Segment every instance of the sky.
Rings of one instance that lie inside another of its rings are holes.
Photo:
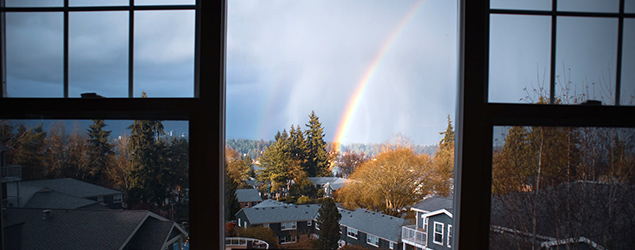
[[[304,127],[312,110],[320,118],[327,142],[338,140],[342,143],[382,143],[397,135],[408,137],[414,144],[438,144],[447,125],[447,115],[455,122],[457,75],[457,1],[437,0],[351,0],[347,1],[325,0],[316,1],[272,0],[228,0],[226,82],[226,137],[271,140],[277,132],[296,124]],[[550,17],[529,16],[491,15],[490,43],[489,102],[524,103],[535,102],[540,94],[548,95],[550,56]],[[146,91],[149,97],[193,97],[194,11],[144,11],[135,13],[134,62],[134,97]],[[106,97],[128,97],[128,12],[71,13],[69,27],[69,96],[76,97],[85,92],[95,92]],[[560,17],[557,21],[556,72],[556,96],[572,101],[571,96],[598,99],[609,105],[614,102],[617,49],[617,19]],[[9,97],[63,97],[63,17],[61,13],[7,13],[7,88]],[[635,97],[635,46],[627,46],[635,43],[635,20],[628,18],[625,22],[622,73],[622,104],[631,102]],[[617,0],[560,0],[558,6],[559,10],[578,11],[595,10],[610,12],[617,11]],[[491,8],[550,9],[550,0],[491,0]],[[7,0],[7,6],[25,5],[60,5],[62,1],[30,1]],[[626,12],[635,13],[635,0],[626,0]],[[72,0],[69,4],[95,4],[91,1]],[[176,133],[186,133],[186,125],[177,126]],[[139,5],[152,2],[136,0]],[[193,2],[164,0],[159,2]],[[119,5],[126,1],[107,4]]]

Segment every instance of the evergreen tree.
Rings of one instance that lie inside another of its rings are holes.
[[[441,132],[439,133],[445,137],[439,142],[439,150],[435,155],[433,160],[434,164],[435,178],[435,190],[439,195],[446,196],[450,195],[452,192],[452,184],[451,179],[453,178],[454,164],[454,144],[455,139],[453,125],[448,114],[448,124],[445,132]]]
[[[309,177],[319,176],[317,177],[324,177],[331,176],[329,169],[328,153],[326,149],[327,145],[324,139],[323,127],[313,110],[309,118],[309,123],[305,125],[308,129],[305,131],[306,135],[307,156],[305,165],[303,166]]]
[[[319,234],[319,238],[317,244],[317,249],[338,249],[338,241],[340,238],[340,227],[339,220],[341,219],[341,215],[338,210],[332,198],[326,198],[322,200],[320,209],[318,211],[317,223],[318,223],[320,229]]]
[[[113,161],[113,155],[112,146],[108,141],[111,131],[104,130],[104,128],[107,124],[102,120],[93,120],[93,124],[87,130],[89,138],[88,141],[89,145],[89,149],[88,153],[91,164],[90,174],[91,182],[98,184],[104,184],[106,181],[106,177],[101,175],[109,170],[107,170]]]

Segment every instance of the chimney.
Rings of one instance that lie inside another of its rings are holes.
[[[43,210],[43,220],[48,220],[52,219],[53,215],[52,216],[51,210]]]

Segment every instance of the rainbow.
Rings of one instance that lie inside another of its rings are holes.
[[[368,85],[378,66],[381,61],[398,36],[409,21],[423,4],[424,0],[419,0],[410,8],[407,14],[403,17],[384,42],[372,61],[370,65],[362,76],[347,104],[344,113],[343,113],[336,131],[333,141],[335,144],[338,151],[340,150],[341,143],[347,134],[352,119],[355,115],[364,91]]]

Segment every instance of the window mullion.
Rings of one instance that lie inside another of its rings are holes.
[[[69,0],[64,0],[64,14],[63,12],[64,18],[63,22],[64,24],[64,49],[63,62],[64,66],[63,79],[63,92],[64,98],[69,98]]]
[[[550,95],[549,104],[555,104],[555,87],[556,81],[555,83],[556,69],[556,46],[557,36],[556,38],[557,30],[557,0],[552,0],[551,21],[551,51],[550,79]]]
[[[616,76],[615,99],[615,105],[618,106],[620,105],[621,88],[622,54],[623,40],[624,18],[624,6],[625,2],[624,0],[620,0],[619,6],[618,29],[617,59],[616,68]]]
[[[128,58],[128,97],[133,99],[134,93],[134,0],[129,0],[129,35]]]

